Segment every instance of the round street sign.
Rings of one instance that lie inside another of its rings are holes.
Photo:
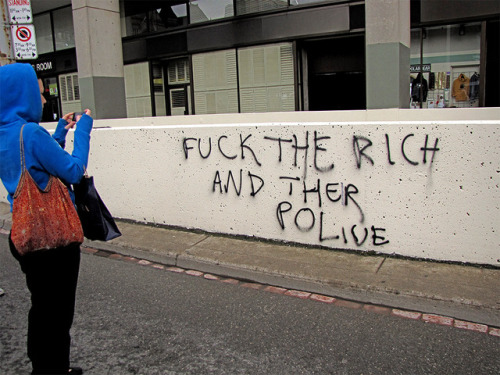
[[[25,26],[21,26],[17,28],[16,35],[17,39],[21,42],[28,42],[31,38],[31,32],[29,28]]]

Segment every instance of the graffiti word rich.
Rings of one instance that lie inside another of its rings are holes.
[[[372,141],[366,137],[353,135],[353,150],[356,161],[357,168],[360,170],[363,158],[367,160],[371,165],[375,165],[373,158],[368,155],[367,149],[373,145]],[[426,135],[424,145],[420,149],[423,155],[423,164],[427,164],[427,153],[432,152],[430,164],[434,162],[435,153],[440,150],[437,146],[438,144],[438,138],[435,139],[434,146],[432,147],[428,145],[429,137],[430,136]],[[406,162],[412,165],[418,165],[420,163],[409,158],[407,151],[407,141],[415,135],[413,134],[406,135],[401,143],[401,153]],[[390,139],[388,134],[385,134],[386,141],[388,161],[391,166],[395,164],[391,157]]]

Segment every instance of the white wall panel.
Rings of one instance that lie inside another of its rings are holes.
[[[393,110],[334,112],[304,112],[100,120],[95,122],[96,127],[110,126],[93,130],[89,168],[101,195],[114,216],[144,222],[201,229],[206,231],[357,251],[368,251],[420,258],[494,265],[499,266],[500,232],[500,109],[435,110]]]

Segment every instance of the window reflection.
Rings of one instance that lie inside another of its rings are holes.
[[[191,23],[195,23],[202,22],[230,17],[234,16],[234,11],[233,0],[198,0],[194,1],[190,1],[190,11]]]
[[[187,9],[186,4],[177,4],[169,6],[164,6],[150,11],[150,15],[151,29],[152,32],[165,30],[170,28],[182,26],[187,25]]]
[[[36,36],[37,50],[39,54],[49,53],[54,51],[52,30],[51,27],[50,13],[46,13],[46,14],[35,16],[33,21],[36,31]]]
[[[290,5],[298,5],[309,4],[323,2],[328,1],[332,1],[330,0],[290,0]]]
[[[269,11],[271,10],[283,8],[288,6],[288,0],[236,0],[236,6],[237,12],[236,10],[237,15],[260,12]]]
[[[157,32],[181,26],[187,26],[187,0],[176,0],[172,1],[157,1],[153,2],[145,1],[121,1],[122,25],[124,36],[132,36],[152,32]]]
[[[61,50],[75,47],[74,30],[73,24],[72,7],[66,7],[53,12],[54,28],[55,40],[56,46],[56,50]]]

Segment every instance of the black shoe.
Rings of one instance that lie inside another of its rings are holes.
[[[83,372],[82,368],[78,367],[72,367],[68,370],[67,374],[72,375],[82,375],[83,373]],[[50,373],[46,372],[37,372],[33,371],[31,374],[31,375],[48,374]]]

